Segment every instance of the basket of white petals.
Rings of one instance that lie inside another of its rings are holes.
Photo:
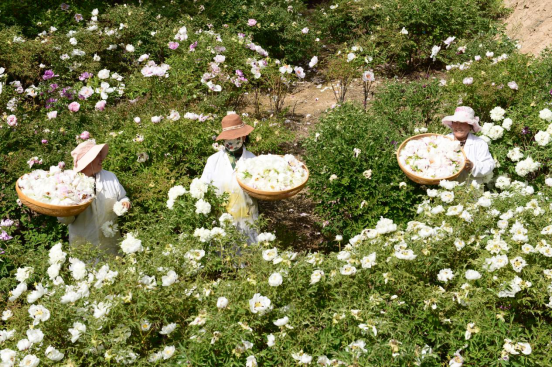
[[[441,180],[453,181],[460,175],[466,164],[466,157],[463,149],[459,142],[447,136],[438,134],[427,133],[410,137],[403,142],[398,149],[396,155],[399,166],[409,179],[419,184],[432,185],[438,185]]]
[[[34,211],[48,216],[65,217],[77,215],[83,212],[92,202],[94,198],[94,179],[83,174],[70,170],[62,171],[58,166],[51,166],[49,171],[40,170],[36,170],[20,177],[16,183],[15,188],[21,202]]]
[[[300,162],[292,155],[288,154],[283,156],[267,154],[269,155],[261,155],[251,159],[239,161],[237,165],[237,180],[242,189],[249,195],[254,198],[267,201],[274,201],[281,200],[292,197],[300,192],[306,184],[309,177],[309,171],[304,163]]]

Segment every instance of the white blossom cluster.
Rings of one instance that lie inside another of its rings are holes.
[[[428,178],[443,178],[451,176],[458,172],[464,160],[464,157],[462,152],[460,143],[442,135],[433,135],[411,140],[402,149],[399,154],[399,160],[409,171],[421,177]]]
[[[37,201],[54,205],[61,205],[68,206],[81,204],[93,198],[94,196],[94,179],[72,170],[67,170],[63,171],[57,166],[51,166],[49,171],[37,170],[24,175],[19,179],[18,184],[23,194]]]
[[[294,156],[288,154],[283,157],[269,154],[267,155],[261,155],[251,159],[238,161],[236,169],[237,173],[244,184],[255,189],[274,192],[287,190],[298,186],[306,180],[307,176],[307,172],[303,167],[302,163],[297,160]]]

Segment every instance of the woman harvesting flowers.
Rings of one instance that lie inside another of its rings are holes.
[[[452,132],[449,136],[460,142],[464,149],[467,158],[464,170],[456,180],[461,182],[464,181],[471,175],[477,183],[482,183],[487,176],[491,176],[495,165],[494,160],[490,153],[486,142],[472,133],[471,130],[476,133],[482,128],[478,125],[479,117],[475,117],[475,111],[471,108],[466,106],[456,107],[454,115],[443,118],[442,123],[451,128]]]
[[[233,217],[235,226],[248,236],[248,242],[256,242],[257,233],[255,229],[251,228],[251,224],[258,218],[258,208],[256,200],[252,198],[242,190],[236,179],[236,166],[237,162],[249,159],[254,158],[254,154],[246,150],[244,143],[247,136],[253,131],[253,127],[245,124],[237,114],[229,114],[221,120],[222,131],[216,139],[224,141],[224,148],[211,156],[208,159],[201,178],[202,182],[214,184],[220,192],[226,192],[230,194],[227,210]]]
[[[108,144],[97,144],[91,140],[87,140],[76,147],[71,153],[74,160],[74,171],[80,172],[89,177],[94,177],[95,185],[94,184],[95,199],[85,211],[76,216],[57,218],[61,223],[69,225],[69,240],[72,245],[79,245],[90,243],[109,253],[117,254],[118,250],[117,244],[120,234],[116,224],[118,215],[124,214],[130,207],[130,201],[126,196],[126,192],[113,173],[102,169],[102,163],[108,152]]]

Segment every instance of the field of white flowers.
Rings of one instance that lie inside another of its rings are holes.
[[[552,256],[551,153],[551,50],[537,57],[518,54],[516,41],[505,39],[499,18],[506,13],[499,2],[406,0],[313,3],[296,0],[256,2],[243,0],[212,2],[182,0],[159,6],[140,1],[107,6],[103,2],[26,5],[8,1],[0,7],[0,176],[0,366],[178,365],[195,366],[545,366],[551,363]],[[251,152],[285,154],[296,143],[310,171],[308,188],[315,212],[325,245],[294,248],[262,219],[258,243],[248,244],[225,211],[228,196],[197,180],[209,155],[215,152],[221,118],[232,109],[255,128],[247,147]],[[90,246],[70,248],[65,226],[18,203],[14,187],[19,176],[38,168],[71,166],[71,149],[89,138],[111,146],[104,167],[118,176],[134,206],[120,218],[120,256],[110,256]],[[428,188],[409,181],[396,164],[395,150],[407,137],[423,132],[447,133],[439,121],[458,105],[471,105],[481,117],[482,133],[496,162],[495,176],[482,185],[444,181]],[[324,79],[335,92],[336,104],[314,123],[307,138],[298,138],[290,120],[301,120],[283,103],[299,82]],[[348,88],[355,82],[363,83],[363,103],[346,103]],[[381,85],[371,91],[376,78]]]

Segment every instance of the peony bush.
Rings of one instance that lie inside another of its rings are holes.
[[[551,316],[551,206],[551,192],[536,192],[524,182],[513,181],[497,194],[473,186],[443,181],[437,189],[428,190],[426,199],[418,207],[416,219],[403,226],[385,218],[350,239],[340,252],[300,254],[279,248],[277,239],[269,233],[259,235],[259,244],[246,246],[224,213],[219,217],[222,198],[217,198],[214,189],[195,182],[189,189],[177,185],[169,191],[169,200],[174,202],[160,225],[134,234],[128,233],[121,243],[121,257],[103,259],[91,249],[70,249],[61,242],[17,270],[11,280],[13,287],[2,314],[2,357],[4,363],[82,364],[99,363],[139,364],[172,363],[248,365],[263,364],[315,364],[438,365],[443,362],[493,364],[500,360],[528,364],[543,364],[549,359],[551,331],[547,324]],[[195,213],[194,204],[206,199],[213,210],[206,214]],[[181,231],[184,215],[190,227]]]

